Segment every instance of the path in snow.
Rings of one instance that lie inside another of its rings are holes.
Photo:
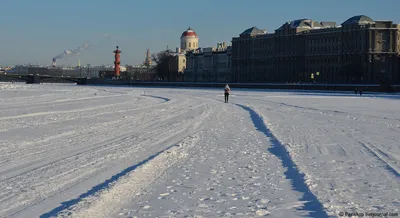
[[[21,107],[17,114],[5,114],[2,118],[1,126],[3,130],[0,134],[1,145],[0,190],[0,216],[6,215],[27,216],[38,215],[57,206],[61,202],[74,197],[116,174],[122,170],[137,163],[175,143],[195,131],[208,115],[208,106],[195,100],[187,99],[181,99],[177,102],[169,99],[142,95],[142,91],[127,89],[120,94],[119,104],[115,104],[118,97],[109,94],[109,90],[99,90],[95,88],[88,88],[84,90],[86,94],[83,101],[81,95],[73,96],[75,87],[66,87],[71,88],[69,97],[72,104],[66,104],[66,91],[55,91],[53,95],[60,95],[57,102],[53,96],[50,101],[46,102],[47,96],[39,91],[36,100],[49,107],[38,108],[36,104],[31,113]],[[16,104],[26,102],[20,101],[0,109],[4,111],[9,107],[19,108]]]
[[[110,217],[185,216],[237,216],[250,217],[266,215],[277,217],[298,217],[304,215],[315,217],[324,217],[342,212],[395,212],[399,206],[399,185],[400,153],[399,142],[400,119],[398,98],[389,96],[373,98],[368,94],[362,97],[347,96],[343,94],[289,93],[238,90],[233,93],[229,104],[224,104],[220,89],[196,89],[105,87],[95,86],[0,84],[0,178],[0,216],[21,217],[42,216]]]
[[[292,190],[291,183],[284,175],[285,169],[279,159],[266,150],[272,147],[270,140],[261,132],[257,130],[249,112],[232,104],[225,104],[219,101],[202,98],[201,100],[212,108],[211,114],[201,130],[197,133],[195,142],[186,143],[187,149],[184,156],[172,165],[156,166],[161,161],[155,160],[151,161],[132,173],[109,189],[104,191],[95,198],[88,198],[66,210],[59,213],[60,218],[71,213],[76,217],[161,217],[165,216],[182,217],[186,215],[195,217],[234,216],[252,217],[273,214],[274,216],[295,217],[308,214],[314,217],[327,217],[315,198],[308,208],[306,202],[300,201],[303,193]],[[143,171],[147,172],[145,178],[148,184],[144,186],[143,181],[139,181],[143,176]],[[125,188],[133,191],[121,191]],[[160,157],[164,162],[166,157]],[[177,158],[171,155],[172,160]]]
[[[299,96],[295,99],[282,96],[278,98],[266,95],[262,100],[248,101],[249,104],[257,105],[257,109],[264,118],[267,124],[282,144],[286,146],[295,163],[299,166],[301,172],[305,173],[307,183],[312,192],[317,196],[331,214],[337,214],[341,212],[399,212],[400,204],[400,148],[399,144],[400,138],[400,126],[399,121],[400,115],[396,108],[400,108],[400,104],[397,99],[363,97],[342,96],[340,101],[335,100],[336,97],[326,96]]]

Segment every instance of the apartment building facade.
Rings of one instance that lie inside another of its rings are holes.
[[[198,82],[228,82],[232,81],[231,64],[231,46],[229,46],[224,42],[222,43],[218,43],[216,47],[201,48],[187,52],[186,58],[185,81]]]
[[[251,27],[232,39],[232,82],[261,82],[306,83],[354,84],[358,83],[369,84],[377,84],[381,83],[400,84],[400,25],[395,24],[391,21],[375,21],[365,15],[359,15],[348,19],[339,26],[334,22],[319,22],[308,19],[295,20],[284,24],[273,33],[268,33],[255,27]]]

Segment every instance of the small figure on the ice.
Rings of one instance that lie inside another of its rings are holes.
[[[228,103],[229,98],[230,88],[228,84],[227,83],[224,89],[225,103]]]

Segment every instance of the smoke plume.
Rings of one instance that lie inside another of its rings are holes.
[[[82,51],[86,50],[91,47],[91,44],[87,43],[85,43],[83,44],[77,48],[73,50],[68,50],[70,49],[65,50],[64,52],[60,54],[53,58],[55,59],[59,59],[64,58],[70,56],[78,56]]]

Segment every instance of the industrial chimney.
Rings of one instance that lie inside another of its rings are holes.
[[[54,68],[56,65],[56,60],[57,59],[53,58],[52,65]]]

